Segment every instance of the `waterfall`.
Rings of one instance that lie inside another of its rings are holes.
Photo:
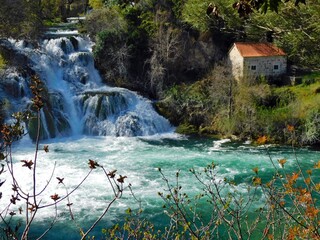
[[[43,130],[42,139],[53,137],[70,136],[85,134],[90,135],[127,136],[144,136],[167,132],[172,130],[170,123],[153,109],[151,101],[140,96],[136,93],[122,88],[111,87],[104,85],[98,72],[95,68],[92,53],[92,48],[93,44],[89,38],[76,36],[42,40],[44,41],[37,48],[20,41],[10,40],[11,48],[28,58],[31,69],[39,75],[45,86],[44,97],[45,106],[41,113],[42,126]],[[31,95],[29,90],[27,105],[25,107],[30,107],[30,103]],[[27,124],[29,132],[35,131],[31,128],[35,124]]]

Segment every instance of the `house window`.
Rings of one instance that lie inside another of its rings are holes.
[[[256,69],[256,65],[251,65],[250,69],[253,71],[257,70]]]
[[[277,64],[273,66],[274,71],[275,70],[279,70],[279,64],[278,66]]]

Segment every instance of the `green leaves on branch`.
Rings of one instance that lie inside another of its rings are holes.
[[[278,13],[279,8],[281,3],[286,3],[290,1],[291,0],[283,0],[285,1],[279,0],[239,0],[233,4],[233,8],[237,11],[240,17],[246,17],[255,11],[260,11],[263,13],[267,13],[269,10]],[[306,4],[306,0],[295,0],[295,6],[297,6],[301,3]]]

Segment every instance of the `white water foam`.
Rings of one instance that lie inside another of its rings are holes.
[[[223,149],[222,146],[223,144],[231,142],[231,139],[220,139],[222,140],[217,140],[213,141],[213,147],[209,149],[211,150],[214,151],[221,151]]]

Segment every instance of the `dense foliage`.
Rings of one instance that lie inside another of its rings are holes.
[[[40,7],[36,1],[30,1],[30,2],[22,0],[1,0],[0,3],[1,6],[0,11],[0,37],[13,37],[18,38],[25,37],[29,38],[39,33],[39,29],[41,25],[40,12]]]
[[[303,144],[319,144],[319,97],[320,79],[319,74],[315,75],[306,75],[302,80],[302,84],[294,86],[286,86],[278,87],[268,84],[266,80],[262,78],[258,81],[244,83],[240,84],[232,81],[228,70],[217,66],[206,78],[191,85],[175,86],[166,92],[166,97],[158,105],[160,111],[167,115],[173,122],[177,121],[181,124],[177,130],[186,133],[196,133],[229,136],[235,135],[243,139],[256,139],[262,134],[269,136],[269,142],[288,143],[288,133],[286,129],[287,123],[295,127],[297,136],[296,143]]]

